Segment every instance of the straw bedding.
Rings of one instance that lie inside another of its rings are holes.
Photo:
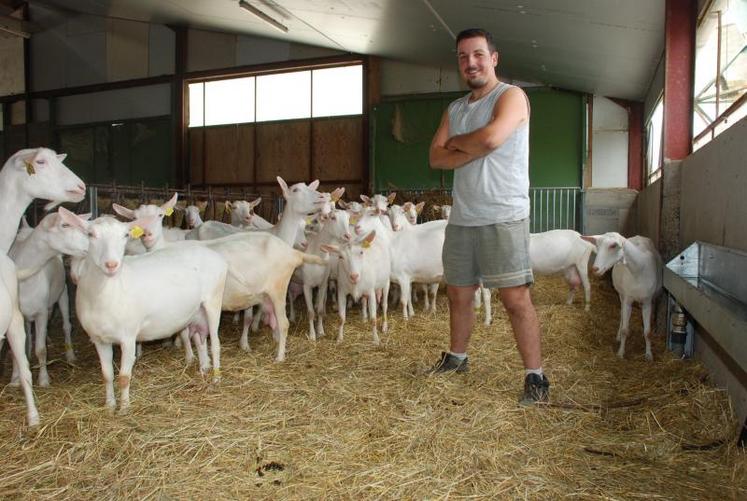
[[[185,368],[180,350],[148,345],[135,367],[130,413],[110,416],[103,408],[104,392],[96,352],[79,329],[76,337],[79,359],[73,368],[64,362],[63,344],[55,326],[50,342],[50,389],[35,388],[43,425],[29,431],[22,423],[25,410],[20,389],[5,386],[0,395],[0,497],[31,499],[304,499],[581,498],[747,499],[747,458],[735,444],[737,425],[726,393],[710,384],[704,368],[694,361],[677,361],[664,351],[663,335],[654,338],[655,363],[644,361],[639,309],[634,310],[626,360],[615,358],[619,308],[616,294],[606,280],[594,280],[591,313],[585,313],[581,304],[564,305],[565,287],[561,279],[541,278],[532,290],[543,327],[544,365],[551,381],[551,406],[523,408],[516,404],[524,376],[508,322],[495,296],[493,326],[476,325],[470,352],[471,371],[466,375],[424,376],[421,371],[436,361],[448,338],[448,316],[442,292],[436,317],[417,316],[406,324],[398,307],[390,307],[390,331],[378,348],[371,345],[369,327],[361,322],[357,307],[349,316],[343,344],[335,344],[337,313],[331,313],[326,322],[327,335],[315,344],[306,339],[306,317],[290,327],[287,362],[272,363],[273,344],[267,328],[250,337],[253,353],[238,350],[238,331],[227,314],[221,322],[223,381],[215,386],[198,374],[195,366]]]

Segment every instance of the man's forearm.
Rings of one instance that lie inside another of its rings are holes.
[[[445,145],[447,149],[460,151],[475,158],[487,155],[496,147],[488,140],[488,134],[483,129],[479,129],[470,133],[452,136]]]
[[[432,149],[430,156],[430,165],[432,169],[453,170],[458,168],[473,160],[477,157],[460,150],[454,150],[441,147],[436,147]]]

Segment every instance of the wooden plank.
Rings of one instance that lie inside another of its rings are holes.
[[[190,128],[188,132],[189,140],[189,161],[190,167],[189,184],[204,184],[203,169],[203,128]]]
[[[257,124],[257,166],[257,183],[275,181],[276,176],[280,176],[287,181],[297,182],[302,181],[309,182],[308,176],[310,133],[310,120],[305,120],[294,121],[272,122]]]
[[[205,184],[235,183],[239,180],[237,178],[238,152],[238,127],[234,125],[211,127],[205,129],[205,147],[206,153],[205,160],[206,164],[205,175]]]
[[[362,127],[362,116],[344,117],[331,119],[315,120],[313,130],[313,149],[312,178],[322,180],[320,181],[339,179],[362,179],[364,166]]]
[[[238,135],[238,143],[237,147],[238,155],[236,178],[240,184],[251,184],[254,180],[254,152],[255,148],[254,139],[254,124],[245,124],[239,126]]]

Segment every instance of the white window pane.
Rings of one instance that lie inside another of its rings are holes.
[[[198,127],[204,125],[203,109],[204,83],[194,83],[188,85],[189,101],[189,127]]]
[[[257,76],[257,121],[265,121],[304,118],[310,117],[311,99],[311,71],[305,71]]]
[[[234,124],[232,123],[254,122],[254,91],[255,81],[254,77],[247,77],[209,82],[205,82],[205,125]]]
[[[363,73],[361,65],[313,70],[313,117],[362,114],[362,97]]]

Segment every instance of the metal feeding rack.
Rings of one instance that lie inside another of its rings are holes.
[[[663,284],[674,301],[670,301],[669,317],[670,335],[670,348],[680,343],[676,335],[693,331],[691,325],[682,330],[681,312],[677,308],[684,310],[685,314],[703,327],[711,336],[740,367],[743,371],[747,371],[747,253],[702,242],[695,242],[669,262],[664,269]]]

